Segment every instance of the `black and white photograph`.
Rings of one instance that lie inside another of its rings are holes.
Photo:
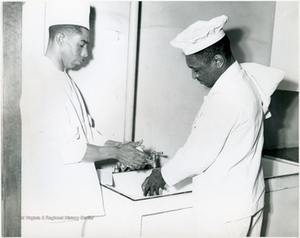
[[[1,4],[1,100],[1,237],[59,237],[149,238],[252,237],[299,237],[299,1],[110,1],[64,0],[40,1],[1,1]]]

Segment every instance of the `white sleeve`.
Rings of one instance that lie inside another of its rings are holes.
[[[97,129],[93,128],[90,129],[92,129],[93,139],[93,144],[99,146],[104,146],[104,145],[107,141],[108,139],[100,133]]]
[[[84,134],[80,133],[80,131],[77,124],[73,126],[69,123],[69,130],[68,134],[65,130],[65,135],[67,136],[66,140],[62,141],[61,143],[61,147],[65,164],[74,163],[80,163],[83,158],[86,152],[87,146],[87,139],[86,139]],[[91,130],[92,138],[89,138],[89,143],[93,145],[99,146],[103,146],[106,142],[107,140],[99,131],[92,127],[88,128]],[[86,115],[90,118],[91,119],[90,115]]]
[[[212,97],[204,103],[198,116],[199,116],[192,129],[191,133],[183,147],[178,150],[173,159],[170,160],[166,165],[162,167],[162,175],[167,184],[171,186],[186,178],[199,174],[206,170],[216,159],[221,151],[231,131],[236,125],[237,119],[241,112],[236,104],[231,101],[224,95],[218,95]]]

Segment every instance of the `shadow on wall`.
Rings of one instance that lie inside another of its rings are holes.
[[[272,115],[272,117],[266,120],[265,123],[264,136],[265,138],[264,149],[289,148],[294,147],[298,144],[298,111],[299,99],[298,92],[278,90],[272,95],[272,100],[269,109]]]
[[[86,67],[93,58],[93,54],[92,54],[94,46],[95,46],[95,34],[96,10],[94,7],[91,7],[90,12],[90,41],[88,47],[88,51],[89,55],[80,66],[77,66],[73,69],[72,70],[76,71],[81,69],[82,68]]]
[[[242,63],[246,61],[245,49],[241,48],[240,44],[239,43],[241,42],[244,35],[243,29],[237,28],[235,29],[226,30],[226,34],[230,40],[231,44],[231,49],[233,54],[235,58],[239,63]],[[246,51],[247,53],[247,48]]]

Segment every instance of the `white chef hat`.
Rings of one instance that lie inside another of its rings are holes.
[[[47,1],[45,5],[45,18],[44,41],[44,51],[46,52],[48,42],[49,34],[49,27],[55,25],[75,25],[82,26],[90,30],[90,23],[89,19],[90,11],[90,5],[86,2],[82,1],[74,2],[60,1],[62,2],[54,1]]]
[[[46,2],[46,14],[45,18],[46,22],[45,25],[47,30],[51,25],[75,25],[82,26],[88,29],[90,29],[89,15],[90,15],[90,6],[87,2],[83,1],[77,2],[69,2],[65,1],[59,2],[54,1],[56,2]]]
[[[224,15],[214,18],[209,21],[198,21],[194,23],[182,32],[174,39],[169,43],[176,48],[182,49],[185,55],[189,55],[195,53],[204,49],[212,45],[222,39],[225,35],[223,28],[228,19],[228,17]]]

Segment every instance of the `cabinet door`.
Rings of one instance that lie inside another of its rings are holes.
[[[153,214],[146,215],[142,216],[141,233],[141,237],[175,237],[173,236],[180,237],[195,237],[195,220],[193,219],[192,208],[187,208],[185,209],[175,210],[171,211]]]
[[[286,189],[275,191],[267,192],[265,196],[265,204],[262,231],[261,235],[268,237],[298,237],[299,233],[299,188],[298,187],[294,188]]]

